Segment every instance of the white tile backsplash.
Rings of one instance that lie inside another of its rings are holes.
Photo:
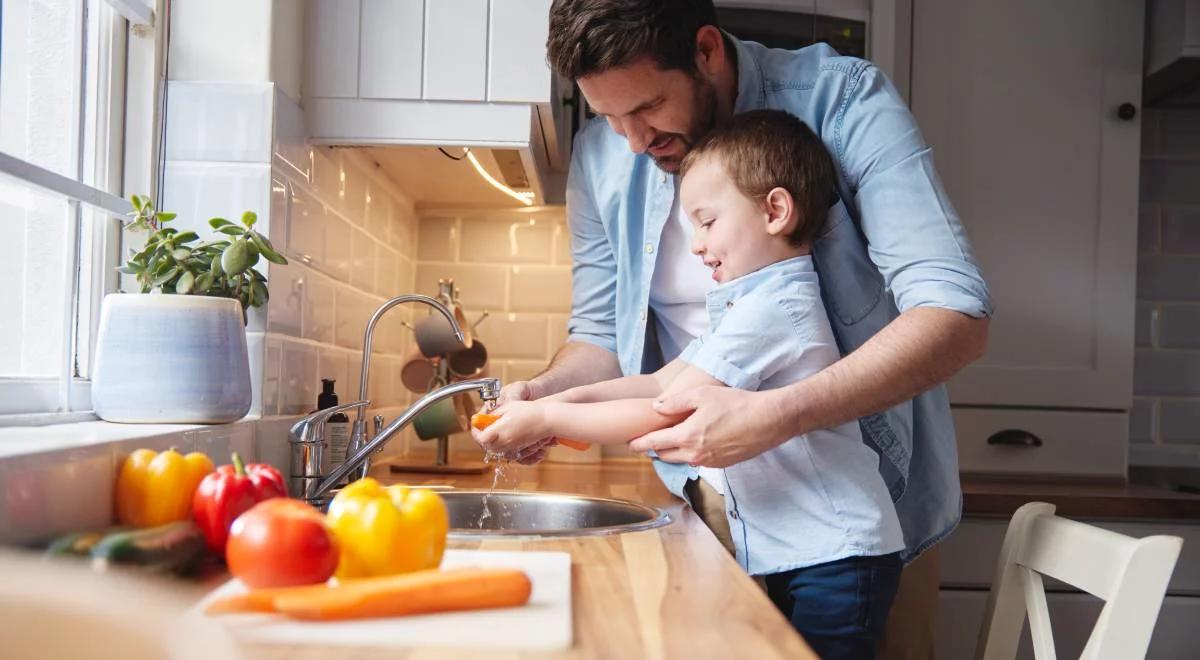
[[[214,217],[226,218],[236,222],[246,210],[254,211],[261,217],[269,214],[271,168],[270,164],[184,161],[167,161],[165,169],[165,179],[160,207],[179,214],[172,226],[180,230],[191,229],[204,237],[213,233],[207,221]]]
[[[281,414],[304,414],[316,407],[318,350],[314,345],[294,340],[285,340],[281,373]]]
[[[351,242],[350,283],[366,291],[376,291],[376,272],[378,265],[377,242],[361,229],[353,229],[351,233],[350,244]]]
[[[311,193],[300,187],[293,185],[288,214],[287,247],[289,258],[296,258],[315,265],[323,265],[325,256],[325,242],[324,225],[326,217],[324,207]]]
[[[334,343],[334,335],[336,315],[336,306],[335,293],[337,288],[332,279],[308,270],[304,291],[303,326],[301,336],[314,341],[329,344]]]
[[[323,223],[325,255],[323,266],[324,271],[340,282],[351,282],[352,238],[350,225],[340,218],[331,213],[327,213]]]
[[[293,262],[286,265],[272,264],[269,271],[268,286],[270,300],[268,306],[267,331],[296,336],[302,336],[302,317],[305,294],[305,267]]]
[[[439,279],[451,278],[460,292],[460,298],[464,306],[476,309],[505,309],[508,268],[498,265],[419,263],[416,276],[416,288],[418,293],[433,295],[437,293]]]
[[[511,267],[510,311],[547,312],[569,312],[571,296],[571,271],[569,267],[520,265]]]
[[[462,221],[460,257],[463,262],[484,263],[517,263],[550,264],[553,251],[553,233],[557,223],[525,216],[467,218]]]

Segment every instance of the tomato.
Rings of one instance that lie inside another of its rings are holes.
[[[226,560],[232,574],[251,588],[280,587],[322,583],[332,576],[338,564],[339,554],[334,537],[326,528],[323,515],[302,501],[284,498],[274,498],[260,502],[236,518],[232,525],[226,548]]]

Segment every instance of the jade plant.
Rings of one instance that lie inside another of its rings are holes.
[[[151,232],[141,250],[131,250],[129,259],[117,270],[136,277],[142,293],[158,291],[165,293],[203,295],[236,299],[241,302],[243,311],[265,304],[269,298],[265,276],[254,268],[261,257],[272,263],[287,264],[286,258],[279,254],[269,240],[253,228],[258,216],[250,210],[242,214],[240,224],[221,218],[212,218],[207,223],[221,236],[201,242],[197,233],[189,230],[180,231],[165,225],[176,218],[177,214],[158,210],[148,197],[133,194],[131,218],[124,226],[127,230]]]

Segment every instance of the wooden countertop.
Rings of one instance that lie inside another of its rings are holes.
[[[583,659],[600,658],[817,658],[757,585],[738,566],[694,513],[664,488],[646,459],[625,459],[589,465],[546,463],[530,467],[506,465],[496,488],[562,492],[627,499],[658,507],[670,513],[673,523],[654,530],[612,536],[538,540],[451,540],[450,547],[471,549],[564,551],[572,555],[574,646],[556,653],[415,648],[407,651],[268,645],[248,647],[250,657],[295,660],[427,658]],[[391,476],[383,465],[372,471],[382,480],[415,484],[443,484],[466,488],[492,486],[493,475],[473,476],[413,474]]]
[[[964,515],[985,515],[1010,516],[1023,504],[1033,501],[1047,502],[1055,505],[1057,514],[1069,517],[1102,518],[1188,520],[1200,523],[1200,495],[1184,493],[1153,486],[1130,484],[1099,484],[1060,482],[1056,483],[963,479]]]

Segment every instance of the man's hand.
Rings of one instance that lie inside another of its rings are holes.
[[[678,425],[653,432],[632,441],[628,446],[632,451],[643,452],[653,450],[660,459],[667,462],[709,467],[726,467],[754,457],[780,444],[796,434],[782,414],[775,390],[752,392],[720,386],[706,386],[694,388],[655,402],[655,409],[664,415],[693,414]]]

